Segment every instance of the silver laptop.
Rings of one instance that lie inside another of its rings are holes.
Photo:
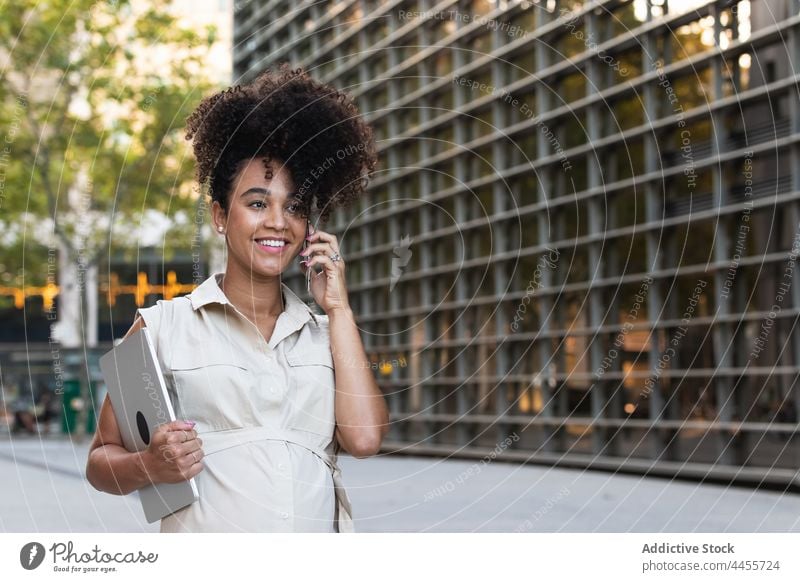
[[[142,327],[100,358],[100,366],[107,386],[110,399],[125,448],[132,452],[146,449],[157,426],[176,419],[148,328]],[[194,478],[182,482],[151,484],[138,490],[147,523],[152,523],[198,500],[198,490]]]

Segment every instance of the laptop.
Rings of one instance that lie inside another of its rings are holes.
[[[125,447],[129,452],[142,451],[148,447],[151,436],[159,425],[176,420],[172,405],[149,331],[145,326],[126,338],[100,358],[100,367],[108,389],[108,393]],[[139,496],[147,522],[152,523],[196,501],[199,497],[195,478],[183,482],[151,484],[138,490]]]

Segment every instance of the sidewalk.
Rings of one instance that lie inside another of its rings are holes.
[[[769,491],[761,491],[630,476],[494,462],[490,464],[469,461],[391,456],[357,459],[340,454],[342,474],[353,507],[356,531],[361,532],[738,532],[800,532],[800,496]],[[83,477],[89,441],[78,445],[62,438],[19,437],[11,440],[7,433],[0,435],[0,532],[158,532],[158,523],[146,524],[136,494],[123,497],[97,492]]]

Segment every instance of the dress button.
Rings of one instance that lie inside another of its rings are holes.
[[[269,390],[272,394],[276,393],[276,390],[274,386],[270,386]]]
[[[290,515],[286,512],[282,512],[281,515],[281,516],[283,519],[287,519],[289,516]]]
[[[282,463],[281,462],[278,466],[278,468],[280,471],[284,471],[285,467],[286,466]]]

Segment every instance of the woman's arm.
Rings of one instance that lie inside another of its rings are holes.
[[[126,495],[150,483],[144,464],[141,452],[130,453],[124,446],[108,394],[102,404],[96,431],[91,444],[86,467],[86,477],[90,484],[98,490],[118,495]],[[138,317],[125,337],[144,327],[143,318]]]
[[[317,264],[323,265],[323,271],[315,275],[315,269],[310,273],[312,295],[328,317],[328,326],[335,371],[335,409],[336,427],[334,437],[345,451],[358,458],[374,455],[378,453],[382,441],[389,429],[389,414],[385,400],[375,380],[349,303],[345,280],[345,262],[340,255],[337,237],[327,232],[314,230],[307,238],[309,242],[301,255],[307,258],[303,265],[304,272]]]
[[[101,408],[98,425],[87,460],[86,475],[88,481],[97,490],[117,495],[126,495],[143,487],[155,483],[173,483],[187,480],[197,475],[203,468],[202,440],[193,429],[193,424],[178,420],[158,426],[152,435],[150,448],[136,452],[129,452],[122,443],[118,427],[110,401],[107,395]]]
[[[126,495],[152,483],[165,482],[177,482],[191,478],[202,470],[202,441],[192,427],[193,423],[176,421],[160,425],[153,433],[149,447],[143,451],[129,452],[124,445],[109,397],[107,395],[101,407],[96,431],[91,444],[86,467],[86,479],[97,490],[117,495]],[[124,337],[128,336],[145,325],[140,316]]]
[[[360,337],[352,310],[348,307],[328,312],[331,349],[334,360],[336,393],[335,400],[335,410],[336,424],[335,437],[345,451],[357,458],[372,456],[378,453],[382,441],[389,429],[389,418],[388,407],[371,371],[371,367]]]
[[[98,427],[91,445],[86,467],[86,477],[90,484],[97,490],[117,495],[126,495],[151,483],[144,462],[143,455],[146,451],[130,453],[120,441],[118,427],[107,395],[102,405],[98,423]]]

